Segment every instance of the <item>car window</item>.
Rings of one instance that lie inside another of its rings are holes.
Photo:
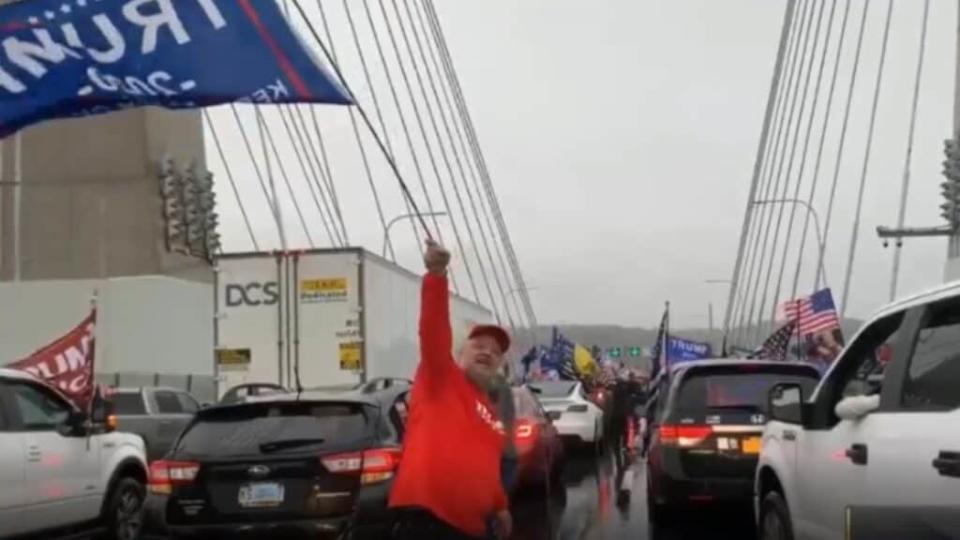
[[[118,392],[109,397],[108,401],[113,404],[115,412],[119,415],[147,415],[146,406],[141,392],[137,391],[135,392]]]
[[[517,417],[537,418],[541,417],[540,403],[533,397],[529,391],[523,388],[514,388],[513,393],[514,405]]]
[[[893,345],[902,336],[900,331],[904,317],[902,312],[876,321],[859,336],[838,361],[843,362],[838,373],[838,384],[831,399],[830,409],[842,398],[858,396],[880,395],[886,369],[892,359]]]
[[[369,436],[368,415],[362,406],[333,403],[299,402],[267,403],[259,403],[202,410],[182,436],[176,450],[180,455],[207,456],[255,455],[270,451],[274,453],[314,451],[329,446],[339,446]],[[293,444],[288,447],[264,448],[268,443],[281,443],[307,440],[308,444]]]
[[[531,384],[530,386],[539,390],[541,398],[562,398],[570,396],[572,394],[577,383],[572,381],[547,381]]]
[[[392,406],[389,414],[390,420],[399,437],[402,439],[404,434],[409,412],[409,393],[405,393],[398,397]]]
[[[180,401],[175,393],[168,391],[159,391],[155,393],[155,398],[159,414],[180,414],[184,412],[183,408]]]
[[[717,368],[690,370],[678,390],[676,401],[676,413],[685,417],[709,416],[732,419],[751,414],[766,414],[768,396],[771,388],[780,383],[789,383],[800,384],[805,395],[809,395],[819,381],[819,374],[813,369],[797,369],[801,366],[768,366],[745,365]]]
[[[183,412],[189,414],[193,414],[197,412],[200,408],[198,403],[191,395],[182,392],[177,394],[178,399]]]
[[[960,301],[950,300],[930,307],[929,313],[917,336],[917,340],[910,361],[902,392],[901,405],[907,409],[924,409],[949,410],[960,407]]]
[[[53,430],[66,421],[70,413],[70,406],[48,390],[28,383],[13,383],[9,388],[23,428],[27,430],[38,430],[42,431]]]

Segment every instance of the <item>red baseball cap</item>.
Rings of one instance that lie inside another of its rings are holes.
[[[511,339],[507,331],[503,328],[497,325],[488,324],[486,325],[475,325],[470,330],[469,337],[470,339],[482,336],[488,336],[492,337],[497,341],[501,348],[501,352],[505,353],[509,350],[511,343]]]

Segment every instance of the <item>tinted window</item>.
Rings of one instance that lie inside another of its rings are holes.
[[[856,343],[851,346],[843,361],[853,363],[846,368],[850,370],[842,387],[840,398],[855,396],[874,395],[881,393],[886,368],[892,359],[894,344],[901,334],[900,330],[903,319],[903,313],[898,313],[877,321],[860,336]]]
[[[694,415],[713,410],[741,410],[766,413],[769,390],[778,383],[795,383],[801,385],[805,395],[809,395],[819,381],[815,371],[807,375],[799,373],[795,370],[763,371],[754,368],[749,371],[733,370],[716,371],[712,370],[701,370],[692,372],[682,384],[678,393],[677,404],[677,413]]]
[[[569,381],[558,381],[554,382],[540,382],[530,385],[532,387],[540,390],[540,396],[543,398],[557,398],[569,396],[573,391],[577,383]]]
[[[167,391],[160,391],[155,393],[155,398],[159,414],[179,414],[184,412],[180,401],[175,393]]]
[[[184,393],[178,393],[177,396],[179,400],[181,408],[184,413],[193,414],[197,412],[200,408],[198,403],[193,397],[188,394]]]
[[[69,406],[47,390],[33,385],[19,383],[11,385],[10,388],[15,406],[20,417],[23,428],[29,430],[52,430],[67,420],[70,410]]]
[[[904,407],[918,409],[952,409],[960,407],[960,304],[955,299],[931,307],[931,314],[919,332],[904,385],[902,401]]]
[[[367,417],[362,406],[356,405],[305,403],[263,403],[204,410],[184,434],[177,447],[177,453],[192,455],[247,455],[260,453],[262,444],[284,441],[311,439],[316,443],[290,447],[288,451],[310,450],[357,440],[368,435]]]
[[[145,404],[141,392],[118,392],[112,396],[109,400],[114,406],[115,412],[119,415],[143,415],[147,414]]]

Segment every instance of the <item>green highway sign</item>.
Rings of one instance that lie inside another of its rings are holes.
[[[613,358],[617,358],[621,357],[622,353],[622,349],[619,347],[612,347],[608,349],[608,355]]]
[[[637,357],[641,356],[642,352],[642,348],[637,346],[632,346],[628,348],[628,356],[633,357]]]

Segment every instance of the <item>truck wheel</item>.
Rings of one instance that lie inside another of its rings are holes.
[[[782,496],[777,491],[771,491],[764,498],[761,507],[759,524],[760,528],[760,536],[761,540],[793,540],[793,533],[792,524],[788,507]]]
[[[143,527],[143,506],[145,491],[143,484],[131,477],[122,477],[112,487],[108,495],[108,500],[105,506],[102,521],[106,529],[101,538],[105,540],[135,540],[139,538]]]

